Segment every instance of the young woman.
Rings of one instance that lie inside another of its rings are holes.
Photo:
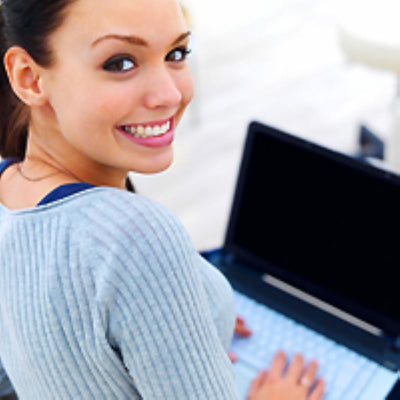
[[[19,398],[31,400],[62,399],[228,400],[237,399],[232,365],[226,353],[235,323],[232,291],[223,277],[197,254],[179,222],[162,206],[125,190],[128,171],[152,173],[166,169],[173,160],[172,145],[176,126],[192,97],[193,85],[187,62],[189,34],[177,0],[2,0],[0,53],[4,62],[0,72],[0,152],[4,160],[1,165],[0,192],[0,396],[17,394]],[[315,361],[306,366],[300,354],[295,357],[285,373],[286,355],[278,352],[268,372],[262,371],[251,386],[248,398],[252,400],[322,399],[324,382],[315,379],[317,367]]]

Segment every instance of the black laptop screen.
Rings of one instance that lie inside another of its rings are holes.
[[[400,284],[397,278],[397,270],[400,265],[400,249],[398,235],[400,228],[400,185],[398,177],[361,163],[352,159],[259,124],[253,123],[248,137],[225,246],[235,252],[241,257],[255,262],[258,269],[271,274],[391,332],[400,332],[400,303],[398,299]]]

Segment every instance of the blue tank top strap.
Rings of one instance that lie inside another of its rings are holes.
[[[0,176],[4,171],[4,170],[12,164],[20,161],[20,159],[16,158],[8,158],[0,161]]]
[[[79,182],[77,183],[72,183],[61,185],[53,190],[44,197],[37,205],[38,206],[46,204],[60,199],[87,189],[94,187],[95,186],[87,183]],[[4,170],[12,164],[22,161],[18,158],[8,158],[0,161],[0,177]]]
[[[56,188],[47,194],[37,205],[38,206],[44,205],[55,201],[87,189],[95,187],[95,186],[88,183],[79,182],[77,183],[72,183],[61,185]]]

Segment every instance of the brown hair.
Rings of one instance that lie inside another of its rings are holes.
[[[0,157],[11,157],[24,158],[26,147],[30,115],[29,108],[17,98],[10,85],[3,61],[5,54],[10,46],[16,45],[24,48],[37,63],[44,67],[50,66],[53,60],[51,51],[46,40],[49,36],[62,22],[65,16],[66,7],[76,0],[4,0],[0,2],[0,58],[1,62],[0,69]]]

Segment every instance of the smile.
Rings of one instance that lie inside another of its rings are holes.
[[[160,136],[166,134],[171,128],[171,122],[169,119],[167,122],[163,123],[139,124],[123,125],[119,128],[124,131],[124,132],[137,138],[144,138]]]
[[[135,144],[151,148],[160,148],[168,146],[174,141],[174,116],[166,120],[157,121],[138,124],[125,124],[118,127],[118,131],[124,135],[128,139]]]

